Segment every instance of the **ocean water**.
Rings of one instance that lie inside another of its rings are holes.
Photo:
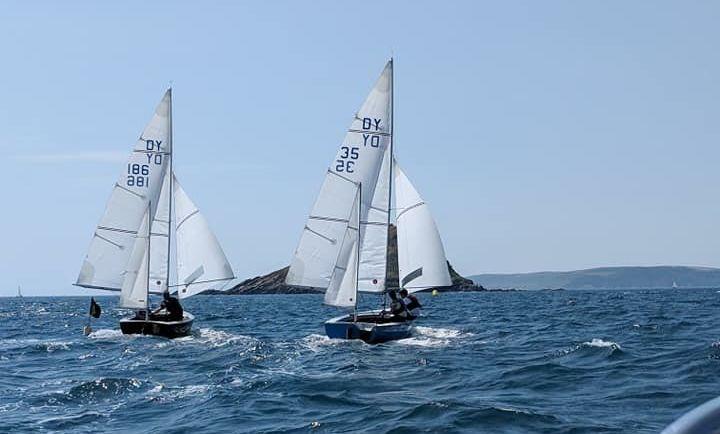
[[[193,336],[174,340],[120,334],[116,325],[121,313],[112,309],[115,297],[98,297],[105,311],[88,338],[82,334],[89,297],[0,299],[0,432],[313,432],[415,433],[420,432],[519,433],[655,433],[689,409],[720,394],[720,294],[713,290],[639,290],[482,293],[422,295],[426,312],[410,339],[372,346],[359,341],[328,340],[323,334],[322,322],[338,312],[321,304],[321,295],[197,296],[184,304],[197,317]]]

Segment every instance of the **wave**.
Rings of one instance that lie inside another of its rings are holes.
[[[590,353],[595,349],[601,349],[605,352],[607,356],[613,356],[623,354],[622,347],[618,343],[597,338],[593,338],[592,340],[580,343],[570,348],[559,350],[550,355],[549,357],[561,357],[586,350]]]
[[[87,336],[88,338],[92,339],[111,340],[121,338],[125,336],[120,329],[99,329],[94,331]]]
[[[426,347],[443,347],[449,345],[454,340],[461,339],[473,336],[475,334],[454,329],[436,328],[417,326],[413,328],[412,336],[410,338],[394,341],[399,344]]]
[[[180,386],[167,386],[163,384],[158,384],[147,392],[148,399],[152,401],[161,403],[170,402],[196,396],[206,396],[214,386],[207,384]]]

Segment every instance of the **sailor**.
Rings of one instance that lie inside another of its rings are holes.
[[[395,320],[399,320],[404,321],[408,319],[409,313],[403,301],[397,297],[397,294],[395,290],[390,290],[388,294],[391,300],[390,307],[390,312]]]
[[[156,320],[165,321],[179,321],[183,319],[183,309],[180,303],[176,297],[171,296],[168,290],[163,291],[163,300],[159,308],[151,313],[151,318]],[[158,313],[165,308],[166,314],[162,315]]]
[[[410,319],[414,319],[420,315],[420,310],[422,307],[417,297],[412,294],[410,294],[407,290],[403,288],[400,292],[401,299],[410,315]]]

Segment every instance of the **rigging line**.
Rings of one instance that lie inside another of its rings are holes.
[[[420,202],[408,207],[406,207],[396,215],[396,220],[400,218],[399,217],[408,211],[426,204],[425,203],[424,201],[422,202]]]
[[[130,193],[142,199],[145,199],[146,197],[147,196],[138,193],[123,186],[118,183],[116,183],[116,187],[120,188],[120,189]]]
[[[98,238],[112,245],[113,245],[122,250],[125,248],[123,245],[116,243],[96,233],[94,235]]]
[[[195,215],[199,213],[199,211],[200,210],[196,209],[195,210],[185,217],[180,221],[177,223],[176,230],[180,228],[188,219]]]

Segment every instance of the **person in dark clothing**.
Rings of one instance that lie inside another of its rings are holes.
[[[177,298],[170,295],[169,291],[163,291],[163,300],[159,308],[154,311],[149,315],[152,320],[167,321],[179,321],[183,319],[184,310]],[[164,309],[166,313],[161,315],[160,312]]]
[[[420,315],[420,309],[422,306],[419,301],[417,297],[410,293],[404,288],[400,290],[400,296],[412,320],[413,319]]]
[[[403,301],[397,297],[397,294],[395,290],[389,290],[388,294],[391,300],[389,313],[392,320],[401,321],[405,321],[408,317],[409,314]]]

